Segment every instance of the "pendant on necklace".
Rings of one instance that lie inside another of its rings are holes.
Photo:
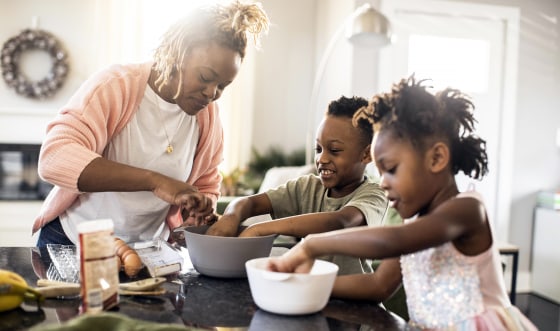
[[[173,152],[173,148],[171,144],[168,144],[167,149],[166,147],[166,152],[167,154],[171,154]]]

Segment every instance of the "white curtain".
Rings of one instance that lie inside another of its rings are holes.
[[[219,101],[220,107],[220,114],[224,128],[224,162],[221,168],[225,173],[229,173],[237,168],[242,168],[249,163],[251,155],[254,101],[254,91],[255,53],[254,48],[248,47],[244,61],[238,74],[235,80],[225,91]]]
[[[91,72],[96,71],[108,65],[116,63],[124,63],[132,61],[137,61],[140,56],[141,51],[141,46],[143,42],[141,29],[142,21],[141,11],[143,2],[131,0],[95,0],[95,17],[93,29],[95,31],[93,43],[98,46],[96,56],[90,57],[91,63],[89,64]]]

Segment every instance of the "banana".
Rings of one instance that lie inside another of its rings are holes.
[[[1,269],[0,270],[0,280],[1,280],[5,278],[10,278],[14,281],[18,282],[21,284],[27,284],[23,278],[17,273],[12,271]]]
[[[25,279],[15,272],[2,269],[0,269],[0,284],[6,283],[6,282],[18,284],[22,286],[27,286]]]
[[[24,296],[15,294],[7,294],[5,295],[0,295],[0,312],[8,311],[17,308],[22,304],[24,300]]]
[[[0,312],[11,310],[19,307],[24,300],[35,300],[40,301],[44,299],[43,295],[34,289],[28,286],[27,281],[18,274],[12,271],[0,269]]]

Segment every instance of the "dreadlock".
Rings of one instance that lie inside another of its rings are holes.
[[[193,47],[204,43],[215,42],[222,46],[228,47],[236,51],[244,58],[247,44],[248,35],[252,35],[255,47],[260,48],[260,35],[268,32],[269,20],[260,3],[245,4],[238,1],[234,1],[228,4],[216,4],[198,8],[183,19],[177,22],[163,35],[161,43],[156,49],[154,55],[155,64],[154,69],[158,74],[155,84],[160,91],[173,74],[178,74],[180,83],[176,91],[175,98],[180,94],[182,80],[182,73],[181,66]]]

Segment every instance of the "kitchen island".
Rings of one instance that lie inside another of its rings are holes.
[[[180,273],[169,277],[164,286],[166,293],[158,296],[120,296],[120,304],[111,311],[139,320],[184,325],[209,330],[308,330],[405,330],[406,322],[396,315],[388,312],[381,307],[372,303],[348,301],[332,299],[322,311],[311,315],[295,316],[286,316],[269,313],[258,308],[252,299],[247,278],[227,279],[207,277],[198,273],[187,264]],[[34,326],[61,323],[79,316],[80,299],[76,297],[61,299],[47,299],[38,310],[35,305],[26,303],[14,311],[0,313],[0,330],[25,330]],[[30,285],[35,286],[39,278],[47,278],[48,272],[51,262],[46,250],[22,247],[2,247],[0,251],[0,269],[11,270],[23,276]]]

